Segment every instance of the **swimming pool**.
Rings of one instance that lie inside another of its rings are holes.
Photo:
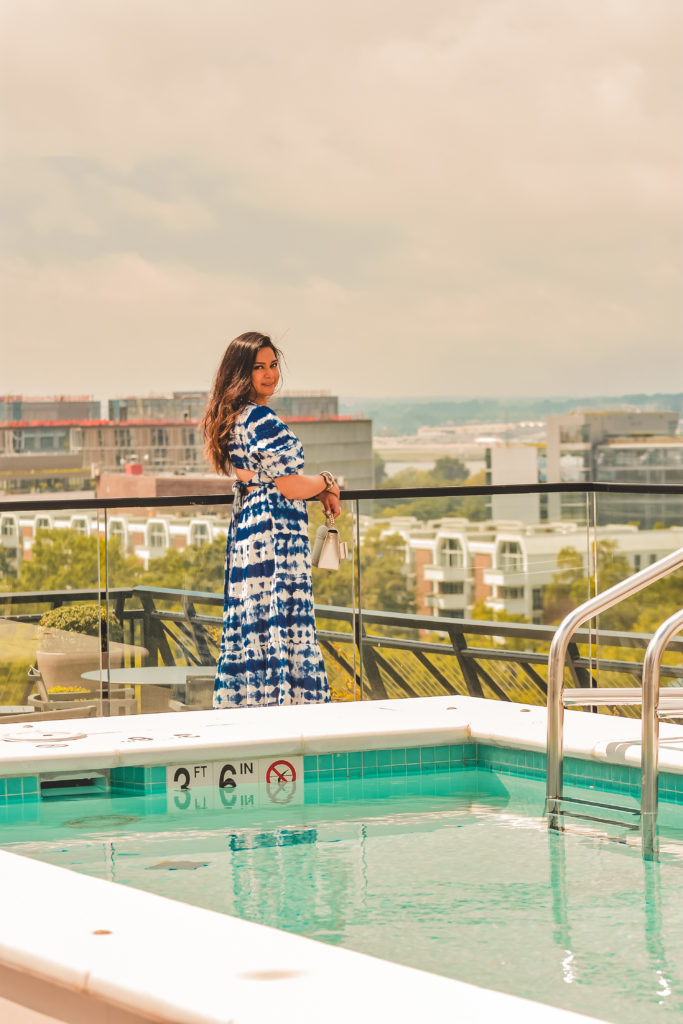
[[[547,833],[543,814],[544,792],[541,784],[477,768],[396,779],[350,780],[343,803],[335,802],[332,781],[322,788],[315,803],[260,807],[238,803],[227,808],[200,801],[181,810],[170,796],[69,798],[43,802],[39,821],[8,821],[3,831],[3,848],[80,872],[468,982],[624,1024],[680,1019],[683,1008],[683,932],[678,923],[683,893],[683,846],[675,829],[664,829],[662,859],[656,864],[642,862],[638,844],[629,845],[625,837]]]
[[[18,754],[19,742],[6,754],[2,839],[4,848],[73,870],[59,873],[59,889],[112,894],[106,903],[129,907],[118,928],[144,921],[150,901],[162,896],[221,911],[214,915],[166,900],[151,912],[179,930],[187,915],[247,946],[244,928],[257,927],[253,958],[260,963],[272,933],[280,960],[297,933],[324,941],[306,947],[305,958],[344,953],[337,944],[481,986],[472,1018],[459,1009],[459,1019],[513,1019],[518,1001],[491,991],[511,992],[542,1003],[523,1003],[520,1019],[554,1019],[549,1004],[620,1021],[666,1020],[681,1014],[681,992],[676,966],[683,959],[675,912],[681,896],[681,776],[676,771],[677,733],[673,726],[662,775],[662,857],[658,864],[643,864],[637,842],[617,830],[602,838],[579,826],[576,834],[548,835],[543,816],[543,709],[496,705],[488,701],[430,699],[358,708],[284,709],[288,714],[246,716],[187,715],[194,729],[168,735],[168,718],[137,720],[135,737],[115,733],[131,725],[108,720],[81,740],[34,739],[31,758]],[[637,789],[637,723],[569,712],[567,784],[609,790],[611,801],[632,807]],[[419,990],[437,991],[440,978],[397,967],[389,989],[411,1020]],[[44,877],[51,904],[55,868],[14,857],[13,863],[37,893]],[[174,984],[197,971],[201,956],[186,941]],[[34,941],[17,898],[13,927],[26,927],[25,949]],[[497,998],[509,1004],[487,1017],[478,1003]],[[196,985],[187,992],[189,1016],[167,1018],[195,1020]],[[390,965],[370,960],[369,976],[379,980]],[[153,944],[173,948],[157,927]],[[238,979],[263,977],[254,965]],[[349,995],[345,986],[330,1011]],[[89,775],[92,785],[71,787]],[[110,935],[110,929],[98,927],[92,935]]]

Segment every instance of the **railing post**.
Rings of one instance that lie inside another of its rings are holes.
[[[660,666],[664,652],[669,642],[683,627],[683,610],[675,613],[660,626],[653,636],[646,651],[643,666],[642,701],[641,815],[642,856],[647,860],[655,860],[658,854],[658,838],[657,825],[658,803],[659,701]]]

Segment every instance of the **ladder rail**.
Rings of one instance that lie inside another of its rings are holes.
[[[548,658],[547,735],[547,766],[546,809],[550,828],[558,828],[563,785],[563,738],[564,710],[563,699],[565,662],[569,644],[576,630],[587,621],[631,596],[683,566],[683,549],[682,547],[585,602],[568,614],[559,626],[552,641]]]
[[[670,616],[655,632],[646,650],[643,666],[642,709],[641,812],[642,852],[645,859],[651,860],[656,857],[658,845],[657,833],[658,785],[660,669],[663,656],[668,645],[683,627],[683,608]]]

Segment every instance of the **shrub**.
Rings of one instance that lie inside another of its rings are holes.
[[[107,618],[106,608],[95,602],[90,602],[61,606],[46,613],[40,620],[40,626],[45,627],[49,630],[64,632],[72,632],[79,635],[98,636],[100,632],[100,624],[106,625],[106,634],[109,643],[123,642],[123,628],[117,616],[111,610]],[[105,640],[105,633],[103,632],[103,649],[106,649]]]

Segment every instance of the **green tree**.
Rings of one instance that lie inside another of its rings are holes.
[[[387,475],[386,472],[386,466],[385,461],[378,452],[374,452],[373,456],[374,468],[374,474],[375,486],[381,486]]]
[[[599,620],[601,629],[628,632],[652,632],[668,617],[683,606],[683,573],[678,572],[663,579],[601,614]],[[558,623],[570,611],[596,592],[596,576],[586,574],[581,555],[574,547],[565,547],[558,553],[558,572],[553,575],[553,581],[544,588],[544,621]],[[625,555],[619,552],[617,542],[605,539],[598,541],[596,552],[597,570],[597,591],[602,592],[631,575],[632,569]]]
[[[469,472],[464,463],[459,459],[449,456],[442,456],[436,460],[432,473],[435,480],[441,481],[445,484],[452,483],[461,483],[469,477]]]
[[[451,517],[460,517],[475,521],[484,520],[487,516],[487,506],[485,497],[472,495],[443,497],[435,495],[412,499],[397,498],[389,499],[378,499],[375,503],[375,514],[379,517],[387,517],[399,515],[412,516],[423,521]],[[447,485],[454,482],[437,477],[434,470],[427,471],[408,468],[397,473],[386,479],[382,484],[382,488],[395,488],[414,487],[427,488]],[[485,471],[482,471],[461,481],[463,486],[479,486],[485,484]],[[453,463],[462,465],[459,460],[445,457],[437,462],[446,463],[446,472],[456,472]]]
[[[40,531],[36,534],[29,560],[23,560],[17,577],[11,580],[11,588],[7,586],[8,580],[3,580],[3,589],[21,591],[41,591],[86,589],[98,587],[98,558],[99,562],[99,580],[103,588],[105,583],[105,550],[103,538],[82,535],[75,530],[54,528]],[[131,586],[138,582],[142,574],[142,568],[136,558],[124,555],[118,538],[113,538],[108,541],[107,564],[107,578],[109,586]]]
[[[225,537],[219,537],[210,543],[189,546],[182,550],[170,549],[162,556],[151,561],[142,581],[144,585],[186,590],[222,593],[224,585],[224,573],[226,542]]]

